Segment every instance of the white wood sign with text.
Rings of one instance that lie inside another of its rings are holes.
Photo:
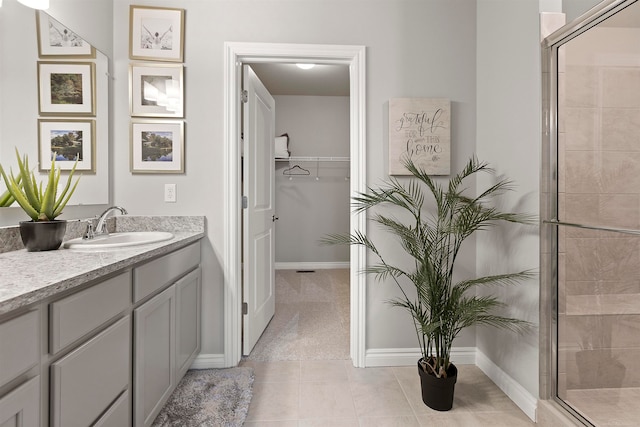
[[[448,175],[450,171],[450,129],[451,115],[450,100],[441,98],[395,98],[389,100],[389,175],[410,175],[403,163],[410,158],[416,165],[430,175]]]

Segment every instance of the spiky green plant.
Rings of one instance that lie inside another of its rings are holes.
[[[8,207],[12,205],[14,203],[15,199],[11,194],[11,193],[8,189],[0,195],[0,207]],[[21,189],[21,181],[22,177],[19,175],[17,178],[17,183],[20,187]]]
[[[378,281],[391,280],[399,288],[401,296],[391,301],[392,305],[406,309],[411,314],[422,355],[421,364],[423,369],[439,378],[446,377],[450,366],[451,347],[455,338],[464,328],[474,325],[486,325],[520,331],[528,326],[528,322],[515,318],[498,315],[494,311],[504,305],[495,296],[476,295],[475,287],[489,285],[511,285],[533,276],[530,270],[457,281],[453,280],[455,264],[463,242],[476,231],[485,230],[498,222],[531,223],[533,219],[527,215],[500,211],[487,202],[511,188],[510,180],[500,180],[475,197],[466,196],[463,181],[474,174],[494,172],[487,165],[473,157],[459,173],[451,178],[446,189],[409,160],[404,163],[413,177],[406,183],[392,177],[378,189],[369,188],[368,193],[361,193],[353,199],[356,212],[367,211],[379,205],[394,206],[392,212],[399,216],[399,209],[408,214],[409,221],[403,223],[394,216],[373,213],[370,219],[397,237],[412,262],[412,270],[388,263],[387,258],[365,234],[359,233],[345,235],[337,234],[327,235],[322,242],[329,244],[363,245],[378,257],[379,263],[366,267],[365,272],[374,275]],[[425,205],[425,186],[436,204],[430,212]],[[407,285],[415,288],[415,295],[408,290]]]
[[[61,175],[60,168],[56,169],[55,160],[51,161],[51,166],[44,190],[42,182],[38,183],[34,174],[29,167],[27,155],[21,156],[16,148],[16,154],[19,172],[15,176],[12,169],[8,174],[0,164],[0,172],[10,195],[33,221],[51,221],[60,215],[76,188],[79,181],[78,177],[72,187],[73,176],[77,165],[77,161],[71,169],[65,186],[58,195],[58,186]]]

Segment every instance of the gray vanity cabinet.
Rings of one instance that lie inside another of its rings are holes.
[[[160,290],[165,289],[134,309],[134,381],[133,418],[135,427],[150,426],[157,415],[200,350],[200,307],[201,277],[199,245],[192,245],[134,269],[134,300],[139,301]]]
[[[0,399],[0,427],[11,427],[15,426],[26,427],[38,427],[40,424],[40,377],[36,376],[9,393]]]
[[[38,427],[40,423],[40,376],[34,376],[36,368],[40,361],[40,310],[32,310],[20,315],[12,317],[0,324],[0,426],[11,426]],[[7,393],[2,395],[1,389],[8,389]]]
[[[175,333],[175,287],[172,286],[134,310],[135,331],[134,382],[134,426],[147,426],[151,424],[170,395],[175,386]]]
[[[201,311],[200,307],[201,293],[201,269],[198,268],[185,276],[176,283],[176,378],[182,378],[190,367],[194,359],[200,351],[200,319]]]
[[[51,365],[51,426],[56,427],[83,427],[93,424],[129,386],[130,378],[130,319],[127,315],[73,351]]]
[[[61,293],[52,295],[23,308],[0,316],[0,427],[139,427],[150,426],[200,350],[200,310],[201,288],[200,245],[198,241],[152,260],[130,266]]]

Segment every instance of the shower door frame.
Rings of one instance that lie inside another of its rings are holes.
[[[562,27],[544,39],[541,44],[542,82],[542,139],[541,208],[541,225],[540,230],[541,246],[540,328],[541,332],[540,347],[540,398],[554,401],[577,419],[586,425],[592,425],[589,421],[558,396],[558,226],[582,226],[578,224],[569,224],[560,222],[558,216],[558,84],[559,63],[558,53],[561,46],[628,6],[640,0],[606,0],[568,24]]]

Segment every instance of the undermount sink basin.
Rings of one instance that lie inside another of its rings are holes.
[[[98,250],[125,247],[160,242],[174,238],[173,233],[154,231],[149,232],[126,232],[114,233],[85,240],[81,238],[72,239],[64,243],[64,247],[68,249],[91,249]]]

